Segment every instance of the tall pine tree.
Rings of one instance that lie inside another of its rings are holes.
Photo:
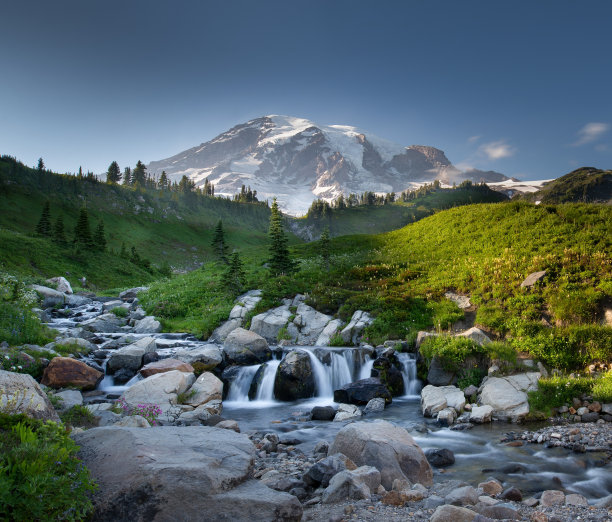
[[[222,284],[228,292],[234,296],[236,296],[242,292],[246,279],[245,273],[244,273],[242,261],[240,259],[238,252],[233,252],[230,258],[229,264],[225,272],[222,277]]]
[[[49,201],[46,201],[43,207],[43,210],[39,221],[36,227],[36,233],[42,236],[48,237],[51,236],[51,224],[50,209],[50,205]]]
[[[74,243],[77,248],[91,249],[94,246],[89,223],[89,219],[87,209],[83,206],[80,211],[74,233]]]
[[[283,228],[283,218],[278,206],[276,198],[274,198],[271,210],[269,229],[270,251],[269,267],[272,275],[288,275],[295,271],[296,268],[294,263],[290,258],[288,247],[288,241]]]
[[[146,172],[146,168],[144,164],[139,160],[136,166],[132,172],[131,181],[132,184],[135,185],[145,186],[147,177]]]
[[[228,264],[227,254],[228,250],[228,247],[225,240],[223,228],[221,219],[219,220],[215,228],[211,245],[213,248],[216,256],[225,263]]]
[[[107,173],[107,183],[112,184],[118,184],[120,181],[122,176],[121,173],[120,168],[117,162],[113,161],[109,166]]]
[[[41,156],[38,160],[37,169],[39,172],[43,172],[45,169],[45,165],[42,157]]]

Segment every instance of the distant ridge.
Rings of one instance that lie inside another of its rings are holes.
[[[612,204],[612,170],[603,170],[591,167],[582,167],[549,182],[540,189],[525,196],[527,200],[549,204],[576,202]]]

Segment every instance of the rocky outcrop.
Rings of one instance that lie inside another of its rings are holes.
[[[433,472],[422,450],[415,442],[405,429],[381,420],[371,422],[356,422],[348,425],[340,430],[329,450],[329,454],[342,453],[354,462],[357,466],[370,465],[375,467],[380,471],[382,484],[386,489],[391,491],[394,479],[407,480],[429,486],[433,483]]]
[[[8,412],[16,414],[22,413],[34,418],[44,420],[52,420],[58,422],[60,420],[54,408],[45,393],[34,379],[28,374],[24,374],[16,373],[0,370],[0,411]]]
[[[229,334],[225,341],[223,346],[225,354],[229,364],[246,365],[250,365],[262,363],[272,358],[272,353],[267,342],[264,338],[253,331],[249,331],[242,328],[237,328]]]
[[[156,351],[156,340],[152,337],[144,337],[129,345],[115,351],[110,357],[107,363],[107,373],[114,373],[121,369],[126,369],[135,373],[142,367],[144,355]]]
[[[252,318],[251,323],[250,331],[255,333],[266,339],[269,342],[276,343],[280,330],[286,327],[290,318],[294,314],[289,310],[290,300],[288,303],[276,308],[267,311]]]
[[[175,358],[192,365],[199,362],[202,366],[202,369],[207,370],[211,370],[223,362],[223,353],[217,345],[209,344],[202,347],[189,350],[180,350],[175,353]]]
[[[164,359],[147,364],[140,369],[140,374],[145,378],[158,373],[164,373],[170,371],[177,370],[183,372],[193,372],[194,370],[191,365],[180,360],[172,358]]]
[[[114,333],[123,331],[123,328],[126,324],[126,320],[117,316],[112,313],[106,313],[89,320],[81,323],[82,328],[89,331],[103,333]]]
[[[39,285],[32,285],[31,288],[37,292],[41,296],[42,300],[42,308],[53,308],[64,305],[66,300],[66,295],[62,292],[54,289]]]
[[[296,350],[287,354],[281,362],[277,371],[274,384],[274,396],[279,400],[290,401],[313,396],[315,392],[315,381],[309,354],[303,351]]]
[[[147,316],[142,319],[135,321],[132,331],[133,333],[142,334],[158,333],[162,331],[161,323],[152,316]]]
[[[214,400],[221,400],[223,392],[223,382],[213,374],[209,372],[204,372],[199,376],[195,382],[187,392],[188,397],[184,403],[196,407]]]
[[[129,406],[135,407],[139,404],[157,404],[164,413],[168,412],[177,402],[177,394],[186,392],[196,379],[193,373],[186,373],[175,370],[169,372],[156,374],[136,383],[124,392],[122,397]]]
[[[504,377],[491,377],[486,379],[480,389],[479,404],[491,406],[493,418],[499,420],[509,420],[515,422],[525,417],[529,412],[528,396],[526,392],[537,390],[537,382],[540,376],[539,372],[532,372]]]
[[[331,340],[334,335],[339,331],[343,324],[343,322],[339,319],[334,319],[329,322],[324,328],[315,342],[315,346],[329,346]]]
[[[73,294],[73,291],[69,282],[63,277],[59,276],[60,277],[56,277],[49,279],[45,281],[55,285],[57,291],[65,294]]]
[[[344,342],[348,344],[357,344],[363,330],[372,323],[374,319],[366,312],[359,310],[355,311],[348,324],[341,332],[341,336]]]
[[[196,427],[160,427],[152,429],[106,427],[92,429],[73,436],[80,447],[80,456],[99,486],[93,498],[95,509],[93,519],[103,521],[130,520],[199,520],[275,520],[298,521],[302,514],[302,508],[295,496],[269,489],[258,481],[250,479],[252,471],[255,448],[247,436],[228,430],[200,426]]]
[[[103,373],[92,368],[83,362],[78,360],[66,357],[54,357],[44,371],[41,383],[47,386],[54,388],[75,387],[82,390],[92,390],[103,378]]]
[[[334,400],[335,402],[359,405],[367,405],[369,401],[375,398],[382,398],[388,404],[392,402],[392,397],[387,387],[377,378],[368,378],[359,380],[355,382],[346,384],[339,389],[334,391]]]
[[[312,345],[316,344],[320,336],[327,325],[332,319],[332,317],[321,313],[301,301],[297,307],[295,316],[292,322],[287,327],[288,333],[293,338],[295,343],[299,345]]]
[[[247,314],[252,311],[261,300],[261,290],[252,290],[238,297],[235,301],[235,305],[230,312],[229,319],[212,332],[210,339],[211,340],[219,342],[224,342],[228,335],[234,330],[244,324],[244,320]]]

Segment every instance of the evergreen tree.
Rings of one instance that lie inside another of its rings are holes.
[[[167,175],[165,171],[162,171],[158,184],[159,188],[163,190],[169,188],[169,181]]]
[[[79,180],[83,179],[83,175],[82,166],[79,166],[78,174],[77,176]]]
[[[329,226],[325,226],[321,235],[320,240],[319,248],[320,254],[328,272],[330,268],[330,235]]]
[[[283,229],[283,218],[278,206],[276,198],[274,198],[271,210],[269,229],[270,251],[269,267],[272,275],[287,275],[295,271],[296,268],[294,263],[290,258],[287,244],[288,242]]]
[[[74,242],[77,247],[83,247],[81,248],[89,249],[93,247],[93,242],[90,229],[88,213],[86,207],[82,207],[80,211],[74,233]]]
[[[94,233],[93,239],[94,245],[96,249],[101,251],[105,251],[107,243],[106,241],[104,227],[104,223],[102,219],[100,219]]]
[[[132,184],[132,174],[131,169],[128,165],[128,167],[125,167],[123,177],[123,183],[124,185],[128,185]]]
[[[37,169],[39,172],[43,172],[45,168],[45,165],[43,160],[41,156],[38,160]]]
[[[226,270],[222,277],[222,284],[227,291],[234,296],[236,296],[241,293],[245,284],[246,280],[242,262],[240,259],[238,252],[233,252],[230,257],[230,261]]]
[[[63,246],[66,242],[64,223],[62,213],[57,218],[54,226],[54,230],[53,235],[54,241]]]
[[[49,201],[46,201],[43,207],[42,213],[39,221],[36,227],[36,233],[42,236],[48,237],[51,236],[51,226],[50,209],[50,205]]]
[[[116,161],[113,161],[110,165],[107,171],[107,183],[114,184],[118,184],[122,178],[120,168]]]
[[[214,250],[216,256],[226,264],[228,263],[227,255],[228,247],[225,240],[224,233],[221,220],[219,220],[215,228],[211,245]]]
[[[134,185],[138,185],[145,186],[147,177],[146,172],[146,168],[144,164],[139,160],[137,164],[132,173],[131,183]]]

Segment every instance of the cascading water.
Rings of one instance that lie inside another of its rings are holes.
[[[414,354],[406,353],[396,353],[398,359],[402,367],[402,375],[404,383],[404,391],[406,396],[419,396],[421,384],[417,377],[416,359]]]
[[[265,401],[269,401],[273,400],[274,384],[276,373],[281,361],[279,360],[272,360],[264,364],[265,368],[256,396],[256,400]]]
[[[366,360],[361,367],[358,377],[358,380],[369,378],[370,378],[374,363],[374,358],[369,358],[371,359]]]
[[[228,401],[244,402],[249,400],[248,395],[252,380],[260,366],[261,365],[252,365],[248,366],[242,367],[230,387],[227,398]]]

